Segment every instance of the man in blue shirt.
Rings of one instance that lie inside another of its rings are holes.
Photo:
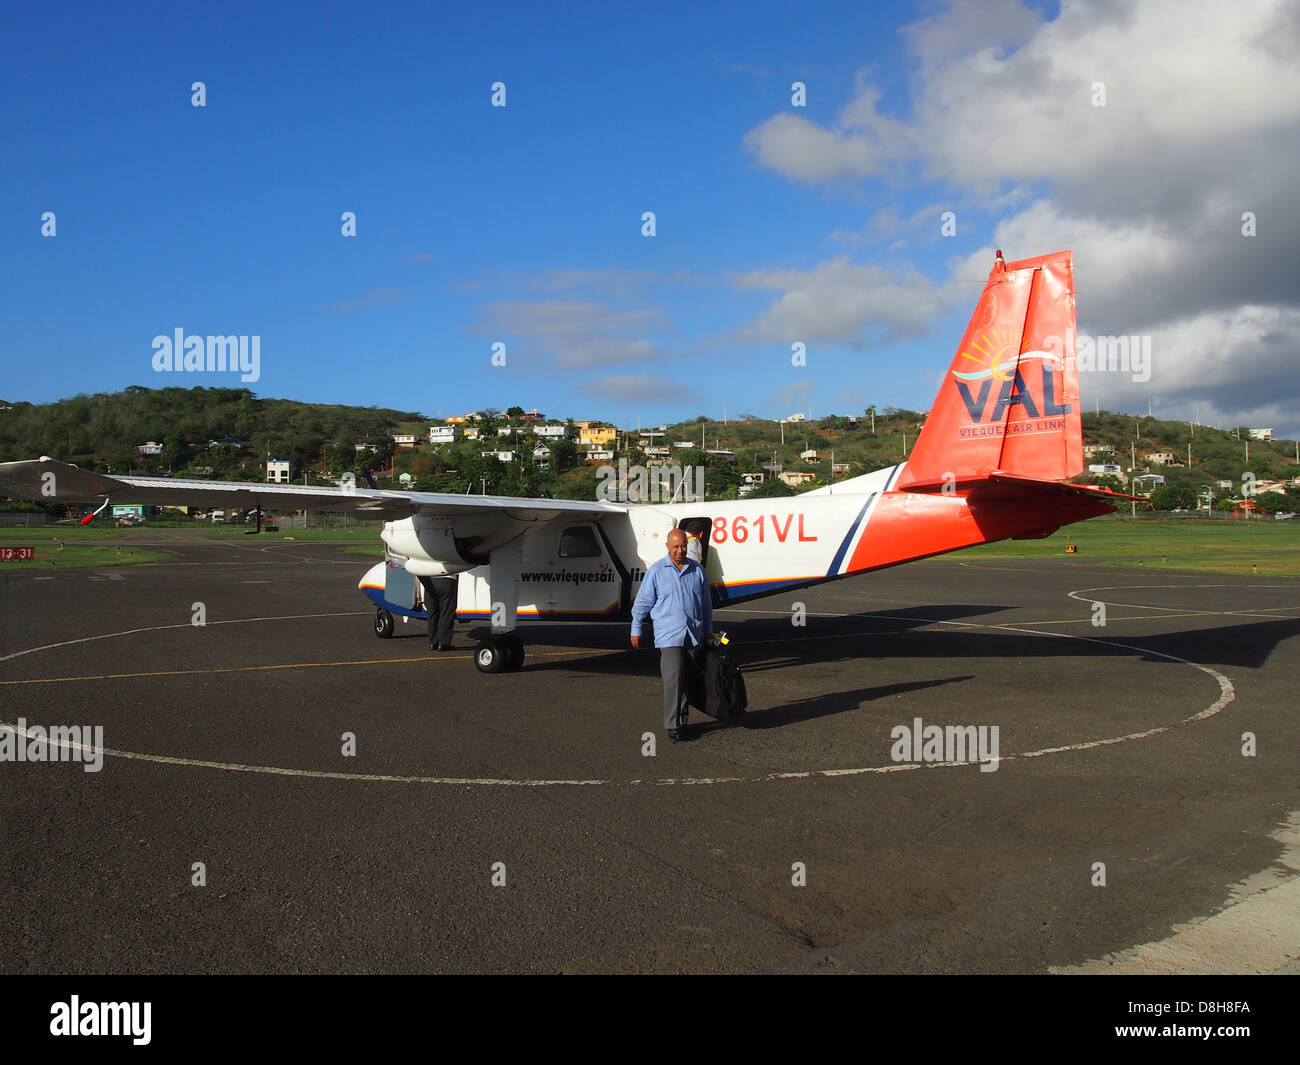
[[[709,583],[703,567],[687,556],[687,535],[680,529],[673,529],[667,537],[668,554],[648,568],[632,607],[631,645],[635,650],[641,648],[642,628],[648,615],[653,622],[655,645],[660,650],[661,672],[664,683],[664,721],[668,735],[673,741],[690,739],[688,693],[689,671],[695,666],[698,650],[702,649],[712,630],[712,610]]]

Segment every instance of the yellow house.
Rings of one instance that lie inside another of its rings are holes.
[[[617,436],[617,429],[613,427],[587,427],[582,429],[579,435],[579,444],[591,447],[603,447],[615,443]]]

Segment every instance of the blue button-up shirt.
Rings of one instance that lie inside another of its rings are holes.
[[[712,630],[712,606],[708,580],[702,565],[688,558],[684,559],[680,571],[674,565],[670,557],[665,556],[649,567],[633,604],[631,635],[640,636],[647,615],[653,622],[656,648],[701,645]]]

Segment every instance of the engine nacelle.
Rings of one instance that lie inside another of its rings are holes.
[[[405,570],[418,576],[454,574],[488,563],[491,552],[525,532],[537,520],[513,516],[502,510],[453,516],[417,514],[400,521],[385,523],[380,537],[392,553],[406,557]]]

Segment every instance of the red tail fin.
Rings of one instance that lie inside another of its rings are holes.
[[[1080,473],[1083,467],[1079,391],[1074,347],[1075,317],[1071,252],[1063,252],[1007,264],[999,253],[977,306],[897,488],[915,491],[936,491],[983,481],[998,473],[1042,481],[1060,481]]]

